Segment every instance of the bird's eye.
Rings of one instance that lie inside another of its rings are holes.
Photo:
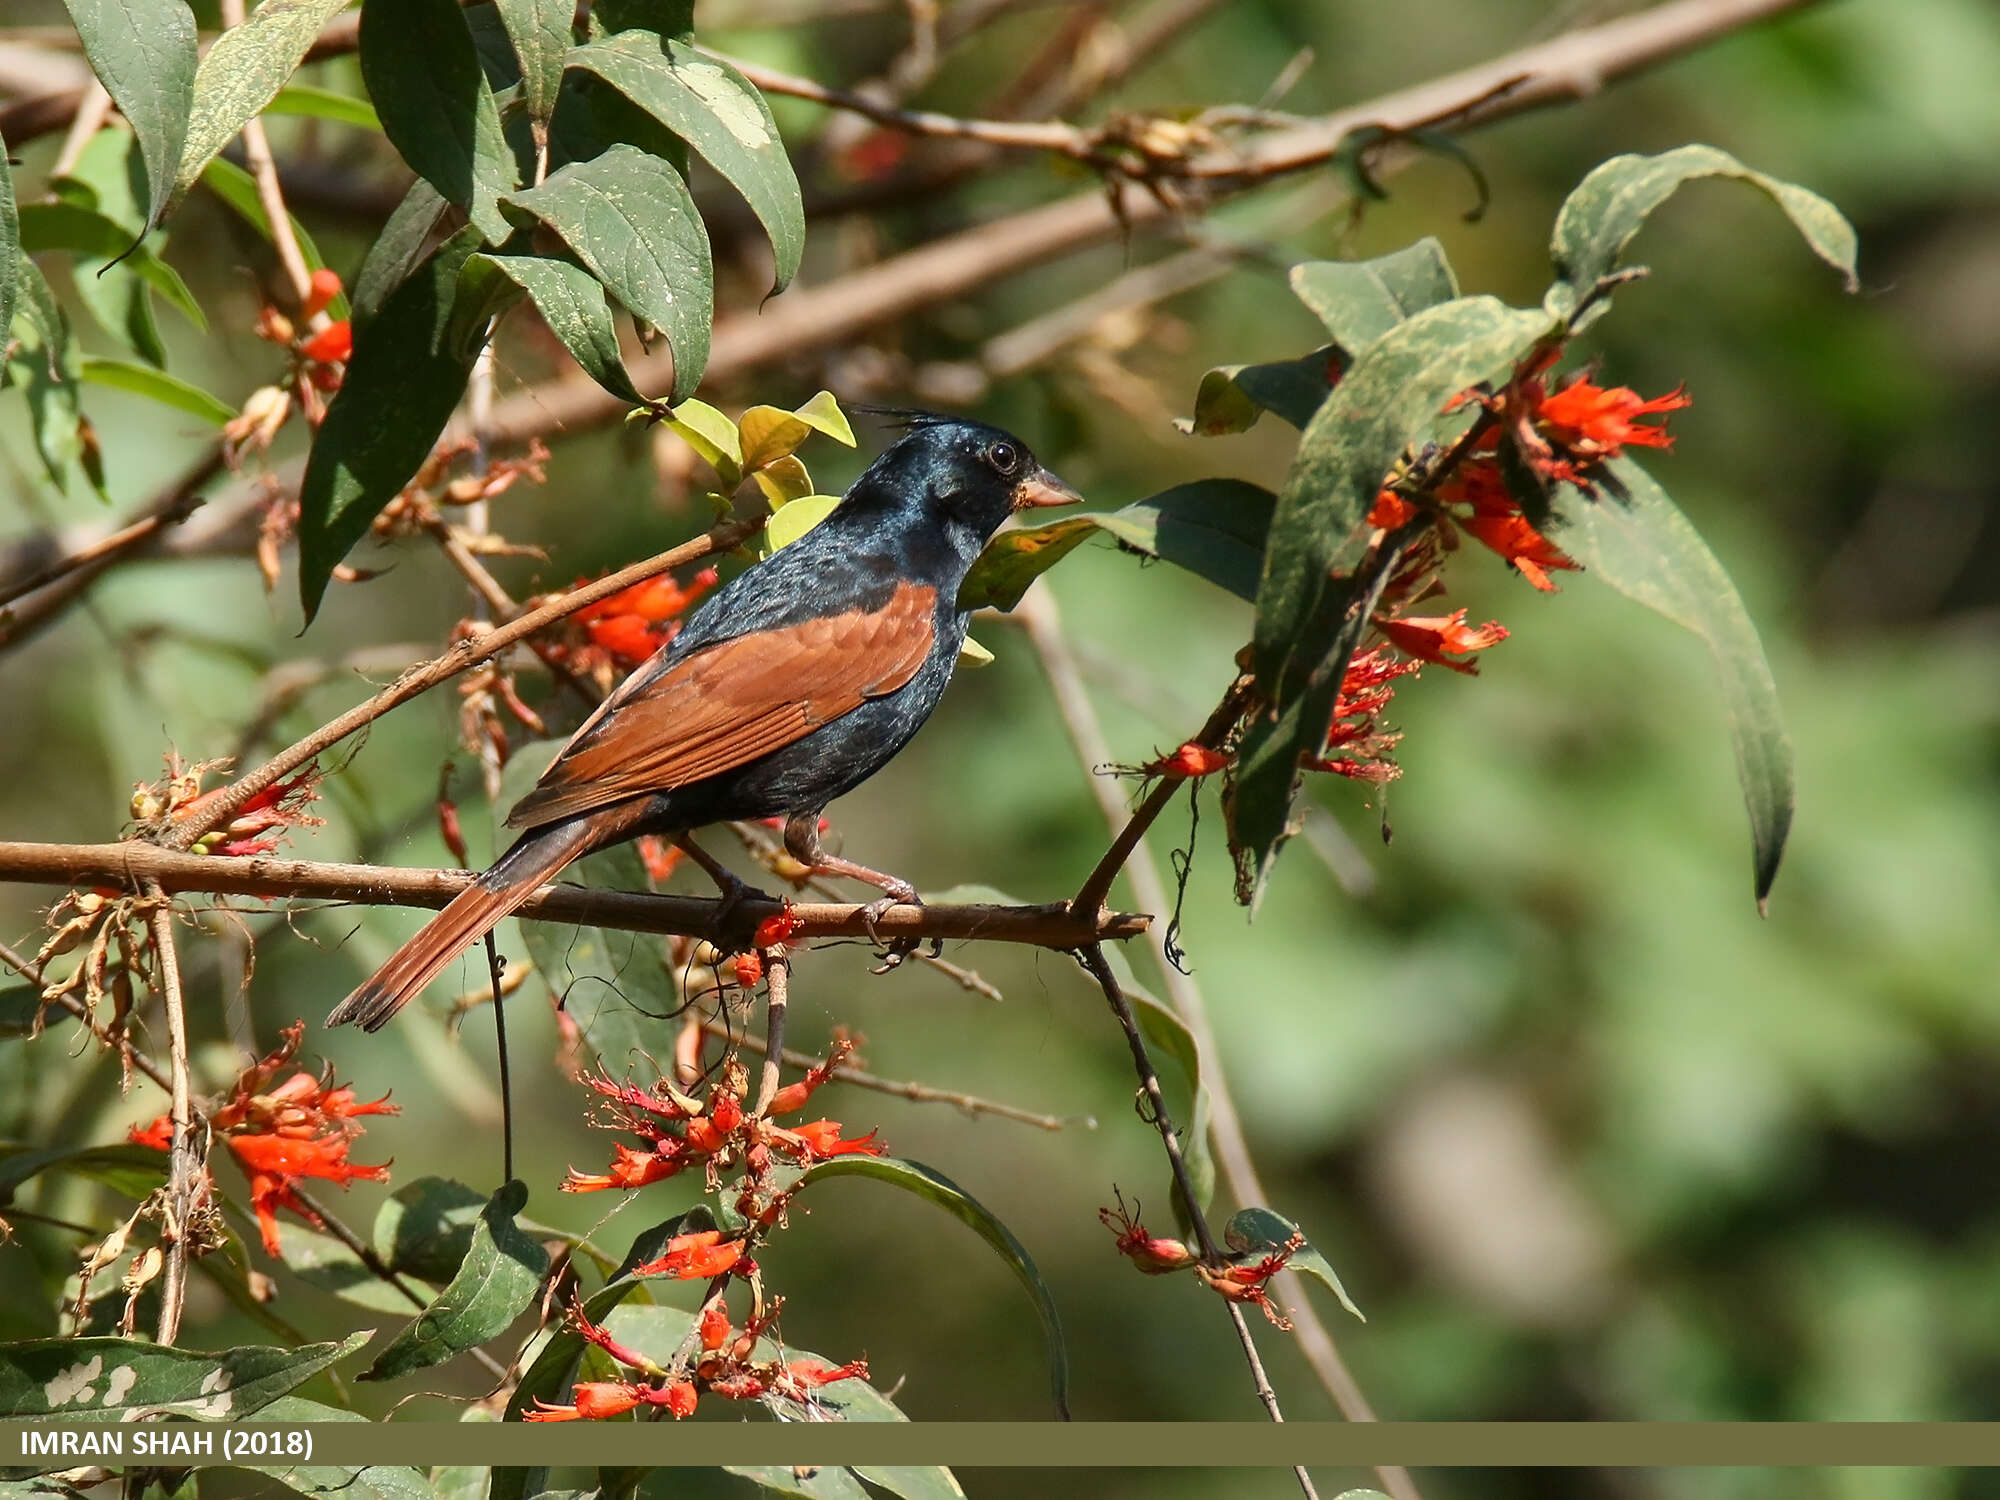
[[[1004,441],[994,443],[988,450],[987,457],[991,465],[1001,474],[1012,474],[1020,464],[1020,452],[1014,444]]]

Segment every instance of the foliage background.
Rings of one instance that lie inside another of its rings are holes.
[[[1739,37],[1587,103],[1501,125],[1469,140],[1496,192],[1482,223],[1459,222],[1471,188],[1448,162],[1417,165],[1352,233],[1338,220],[1283,238],[1286,255],[1374,255],[1435,232],[1471,289],[1529,301],[1546,279],[1546,231],[1562,194],[1600,158],[1703,140],[1833,198],[1861,230],[1866,293],[1847,300],[1754,194],[1696,185],[1662,215],[1637,252],[1656,272],[1596,334],[1615,383],[1694,393],[1659,475],[1735,574],[1766,637],[1800,756],[1800,817],[1768,922],[1754,912],[1735,784],[1699,646],[1582,577],[1545,601],[1491,565],[1454,600],[1515,630],[1472,682],[1434,672],[1396,699],[1406,773],[1382,808],[1329,781],[1317,845],[1286,860],[1254,927],[1230,904],[1218,822],[1204,821],[1185,933],[1274,1202],[1311,1230],[1371,1319],[1334,1328],[1378,1410],[1400,1418],[1984,1418],[2000,1396],[2000,1090],[2000,475],[1989,442],[2000,357],[2000,12],[1978,0],[1847,0]],[[1166,1208],[1157,1144],[1129,1113],[1129,1062],[1088,981],[1048,954],[961,953],[1007,993],[996,1006],[918,969],[872,980],[861,949],[834,948],[800,963],[793,1036],[809,1047],[836,1021],[865,1033],[872,1068],[1099,1122],[1054,1134],[848,1092],[829,1108],[970,1186],[1029,1243],[1063,1306],[1080,1418],[1252,1418],[1257,1412],[1224,1323],[1190,1283],[1127,1275],[1094,1215],[1114,1184]],[[405,549],[381,583],[341,587],[303,640],[287,583],[269,599],[241,559],[130,567],[7,668],[16,721],[0,739],[0,828],[21,839],[110,837],[164,737],[191,754],[227,753],[264,669],[289,656],[440,636],[463,591],[426,550]],[[971,1237],[912,1200],[853,1183],[831,1189],[768,1257],[795,1343],[869,1362],[914,1418],[1041,1418],[1040,1352],[1007,1274]],[[995,623],[977,631],[999,662],[960,679],[931,727],[892,770],[834,809],[850,851],[934,890],[974,880],[1035,900],[1074,888],[1103,834],[1026,643]],[[1290,433],[1197,441],[1171,431],[1207,364],[1289,356],[1317,340],[1278,272],[1254,264],[1163,309],[1116,358],[1143,383],[1115,387],[1074,357],[991,389],[976,409],[1026,434],[1052,468],[1107,508],[1203,472],[1278,481]],[[294,1018],[365,1092],[392,1087],[407,1112],[367,1138],[398,1173],[499,1180],[489,1027],[451,1044],[433,1017],[378,1038],[320,1033],[315,1021],[416,919],[382,911],[317,917],[261,943],[251,1004],[260,1041]],[[1286,107],[1324,109],[1493,54],[1578,14],[1536,3],[1244,4],[1226,6],[1098,108],[1256,97],[1301,45],[1318,57]],[[1249,612],[1190,578],[1091,546],[1049,577],[1126,760],[1182,738],[1224,682]],[[501,529],[551,546],[550,586],[655,549],[690,524],[635,437],[616,432],[557,443],[550,484],[499,502]],[[446,863],[429,810],[455,700],[437,693],[381,723],[338,783],[312,857]],[[789,403],[894,355],[936,378],[987,338],[1120,272],[1117,247],[1000,284],[856,348],[721,395]],[[537,1218],[587,1227],[603,1202],[554,1194],[563,1166],[603,1155],[552,1055],[546,1009],[513,1007],[522,1166]],[[1971,1494],[1970,1478],[1898,1470],[1851,1475],[1430,1475],[1430,1494]],[[48,1047],[0,1049],[0,1134],[111,1140],[157,1108]],[[232,331],[232,366],[186,373],[237,399],[265,378],[243,245],[199,201],[176,223],[173,260]],[[897,15],[738,31],[752,7],[715,3],[701,23],[715,45],[829,79],[868,76],[901,41]],[[949,198],[813,231],[806,279],[1065,185],[1029,162]],[[165,479],[200,439],[156,406],[96,393],[113,496],[129,500]],[[48,491],[13,402],[0,408],[0,526],[94,516],[95,500]],[[1024,8],[944,72],[929,98],[995,88],[1043,42],[1047,15]],[[373,225],[310,200],[294,203],[336,267],[351,273]],[[220,972],[190,976],[211,1082],[233,1068]],[[1261,1340],[1294,1419],[1332,1412],[1284,1338]],[[1133,1492],[1287,1490],[1286,1476],[1129,1476]],[[64,1242],[30,1233],[0,1251],[0,1285],[65,1262]],[[340,1305],[288,1283],[283,1311],[308,1330],[345,1324]],[[323,126],[322,157],[365,182],[383,157]],[[0,1338],[42,1334],[40,1300],[0,1296]],[[974,1494],[1060,1490],[1053,1475],[971,1475]],[[30,932],[39,891],[0,890],[0,928]],[[296,728],[354,697],[341,682],[308,696]],[[520,342],[503,350],[502,381],[549,368]],[[774,100],[790,139],[818,128],[818,112]],[[194,1302],[189,1320],[225,1342],[231,1317]],[[816,454],[828,489],[866,458]],[[670,1206],[653,1188],[624,1230]],[[10,3],[8,24],[61,16]]]

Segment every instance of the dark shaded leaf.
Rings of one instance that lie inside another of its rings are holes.
[[[529,1195],[526,1184],[516,1181],[499,1188],[483,1213],[461,1266],[440,1295],[378,1357],[360,1379],[387,1381],[442,1362],[501,1333],[534,1303],[549,1264],[546,1249],[514,1222]]]
[[[820,1180],[845,1176],[860,1176],[888,1182],[939,1206],[973,1230],[999,1255],[1029,1295],[1041,1321],[1048,1358],[1052,1397],[1058,1416],[1067,1421],[1067,1359],[1060,1321],[1053,1299],[1031,1256],[1007,1227],[956,1183],[923,1164],[890,1157],[847,1155],[816,1163],[803,1173],[797,1185],[800,1190]]]
[[[496,6],[521,70],[522,98],[531,116],[545,126],[555,110],[567,53],[571,45],[575,7],[571,0],[496,0]]]
[[[1430,236],[1404,249],[1372,260],[1356,262],[1330,261],[1307,262],[1294,266],[1289,276],[1294,292],[1319,317],[1338,347],[1353,357],[1417,312],[1458,297],[1458,284],[1440,243]]]
[[[770,236],[776,260],[776,289],[783,290],[797,271],[804,244],[805,226],[802,198],[790,160],[762,95],[732,67],[697,51],[687,42],[664,38],[650,31],[628,30],[572,50],[569,65],[595,74],[690,145],[742,194]]]
[[[195,72],[191,109],[175,175],[175,189],[183,195],[200,176],[204,167],[248,122],[269,106],[302,62],[308,49],[328,21],[345,7],[346,0],[262,0],[241,24],[230,28],[215,40]]]
[[[86,382],[143,396],[219,427],[233,419],[237,412],[221,399],[194,385],[160,370],[115,359],[87,358],[81,361],[80,374]]]
[[[872,1485],[909,1500],[964,1500],[965,1494],[950,1469],[940,1466],[882,1466],[854,1465],[851,1471]]]
[[[593,23],[609,33],[633,29],[641,29],[679,40],[691,38],[694,22],[694,0],[597,0],[593,7]]]
[[[613,395],[637,405],[647,404],[624,366],[611,311],[599,282],[588,272],[568,262],[527,255],[478,254],[470,258],[463,276],[485,273],[502,276],[531,299],[544,322],[588,374]]]
[[[1776,686],[1754,624],[1728,575],[1683,514],[1650,475],[1627,457],[1609,463],[1612,482],[1594,502],[1566,488],[1559,507],[1561,545],[1597,579],[1697,635],[1709,650],[1716,672],[1752,834],[1754,892],[1761,911],[1765,906],[1785,848],[1795,805],[1793,751],[1784,727]]]
[[[13,1143],[0,1144],[0,1208],[11,1202],[18,1187],[43,1171],[58,1171],[78,1175],[103,1184],[129,1198],[140,1201],[163,1184],[166,1174],[166,1154],[142,1146],[29,1147]]]
[[[34,1030],[41,1009],[41,995],[39,986],[28,982],[19,982],[0,986],[0,1036],[29,1036]]]
[[[40,1421],[121,1422],[152,1412],[210,1420],[239,1420],[300,1385],[371,1338],[373,1330],[354,1333],[342,1342],[309,1344],[293,1349],[249,1345],[212,1353],[115,1338],[43,1339],[0,1345],[0,1418]]]
[[[1622,155],[1609,159],[1591,171],[1565,201],[1558,214],[1551,242],[1551,255],[1558,278],[1543,301],[1550,314],[1567,319],[1602,279],[1616,269],[1625,250],[1652,212],[1685,183],[1698,178],[1725,177],[1747,183],[1769,196],[1788,216],[1817,256],[1843,273],[1849,292],[1859,289],[1855,266],[1858,244],[1851,225],[1831,202],[1803,187],[1755,172],[1727,153],[1706,145],[1689,145],[1656,156]],[[1585,324],[1608,304],[1600,298],[1581,321]]]
[[[725,1472],[750,1480],[764,1493],[806,1497],[810,1500],[868,1500],[868,1492],[847,1468],[832,1465],[801,1468],[779,1465],[724,1465]]]
[[[1264,548],[1276,499],[1270,491],[1246,481],[1217,478],[1181,484],[1118,510],[1093,517],[1097,524],[1125,547],[1177,565],[1249,601],[1256,599]]]
[[[463,208],[488,242],[502,242],[510,232],[497,201],[518,182],[514,157],[506,142],[496,101],[486,81],[470,28],[456,0],[400,0],[362,7],[359,59],[363,77],[386,134],[407,163],[447,200]]]
[[[195,20],[185,0],[65,0],[93,70],[138,138],[148,186],[147,228],[158,220],[173,191],[193,108],[198,59]]]
[[[707,361],[712,313],[712,270],[707,236],[684,180],[672,165],[621,143],[590,160],[568,164],[537,187],[509,196],[509,208],[541,221],[558,234],[583,263],[626,308],[666,336],[674,355],[673,400],[685,399],[695,389]]]
[[[407,1317],[413,1311],[411,1301],[375,1273],[347,1245],[332,1236],[289,1221],[279,1221],[281,1258],[286,1269],[307,1283],[351,1303],[375,1311]]]
[[[426,458],[465,389],[477,347],[452,339],[452,316],[459,271],[482,240],[478,228],[468,227],[442,246],[386,300],[377,316],[356,332],[354,353],[315,439],[301,489],[299,589],[308,623],[314,617],[333,569],[369,530],[376,513],[400,492]]]
[[[383,303],[421,261],[432,234],[450,207],[444,198],[421,176],[412,184],[371,245],[354,280],[352,291],[352,317],[357,331],[379,311]]]
[[[1239,1255],[1260,1257],[1280,1252],[1296,1234],[1303,1238],[1297,1224],[1265,1207],[1245,1208],[1231,1217],[1224,1229],[1224,1240],[1228,1247]],[[1317,1279],[1335,1293],[1344,1308],[1358,1318],[1365,1318],[1348,1294],[1325,1256],[1307,1242],[1292,1253],[1287,1264],[1291,1270]]]

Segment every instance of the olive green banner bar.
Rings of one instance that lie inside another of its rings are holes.
[[[622,1422],[549,1424],[435,1423],[252,1424],[167,1424],[101,1426],[0,1423],[0,1471],[136,1464],[280,1468],[292,1463],[322,1465],[718,1466],[945,1465],[968,1467],[1253,1467],[1274,1465],[1455,1467],[1918,1466],[2000,1466],[2000,1423],[1123,1423],[911,1423],[794,1424]]]

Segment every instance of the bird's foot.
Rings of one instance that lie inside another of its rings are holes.
[[[925,940],[917,936],[909,935],[884,939],[878,930],[878,923],[890,910],[899,905],[907,905],[921,908],[924,904],[914,887],[903,881],[897,880],[885,887],[887,894],[863,907],[861,914],[864,925],[882,960],[871,972],[882,974],[900,966]],[[929,940],[935,957],[941,949],[941,942],[934,938]]]

